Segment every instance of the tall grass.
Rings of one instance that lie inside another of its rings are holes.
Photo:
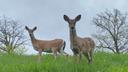
[[[105,53],[99,52],[100,53],[95,53],[94,55],[94,59],[93,64],[89,65],[87,62],[86,58],[83,55],[82,62],[78,64],[74,59],[74,57],[70,56],[67,58],[63,57],[65,56],[60,56],[56,59],[51,55],[43,55],[42,57],[42,61],[40,62],[37,61],[37,56],[31,55],[30,56],[24,55],[0,55],[0,72],[128,72],[128,55],[124,54],[124,55],[122,54],[118,55],[109,53]]]

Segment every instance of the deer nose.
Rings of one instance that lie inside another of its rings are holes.
[[[71,29],[74,29],[74,27],[71,27]]]
[[[32,33],[29,34],[32,35]]]

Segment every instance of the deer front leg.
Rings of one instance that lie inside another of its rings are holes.
[[[82,52],[80,52],[79,55],[78,62],[80,63],[82,59]]]
[[[73,61],[76,62],[77,61],[78,63],[78,59],[77,56],[78,58],[77,54],[74,54],[73,57]]]
[[[41,50],[37,51],[39,52],[38,58],[38,62],[42,61],[41,60],[41,56],[42,52]]]
[[[78,64],[79,62],[79,50],[77,48],[73,48],[72,50],[74,54],[74,58],[76,59],[73,60],[77,61]]]

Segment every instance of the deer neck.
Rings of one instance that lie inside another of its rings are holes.
[[[72,49],[75,44],[76,46],[77,40],[76,42],[77,35],[75,27],[74,29],[70,29],[70,39],[71,47]]]
[[[30,34],[30,36],[32,43],[35,41],[36,41],[36,39],[33,33],[31,36]]]

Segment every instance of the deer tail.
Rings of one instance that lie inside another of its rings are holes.
[[[66,42],[64,41],[63,40],[63,45],[61,49],[61,53],[67,55],[69,55],[65,52],[64,51],[64,50],[66,46]]]
[[[66,43],[64,40],[63,45],[63,51],[65,49]]]

